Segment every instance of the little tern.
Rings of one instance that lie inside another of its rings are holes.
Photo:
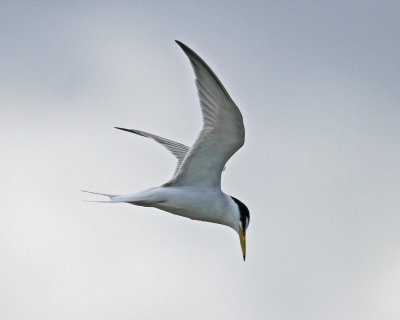
[[[109,201],[100,201],[98,202],[125,203],[146,207],[153,207],[177,215],[191,219],[221,224],[230,227],[238,233],[244,261],[246,256],[246,232],[250,218],[248,207],[239,200],[224,193],[221,189],[221,175],[226,163],[238,149],[243,146],[245,139],[245,132],[242,114],[216,75],[200,56],[180,41],[176,41],[189,59],[195,73],[196,83],[203,119],[203,127],[192,147],[155,135],[139,130],[116,127],[115,128],[155,140],[171,152],[177,158],[178,163],[173,176],[168,182],[160,186],[125,195],[119,195],[82,191],[109,197]]]

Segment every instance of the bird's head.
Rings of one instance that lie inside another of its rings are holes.
[[[239,213],[239,218],[237,222],[237,226],[236,230],[238,233],[242,250],[243,255],[243,259],[245,260],[246,252],[246,231],[248,227],[250,220],[250,216],[249,211],[246,205],[239,200],[231,196],[232,200],[235,202],[238,207]]]

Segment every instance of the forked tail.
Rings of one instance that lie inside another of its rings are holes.
[[[146,190],[140,191],[132,194],[118,195],[102,193],[93,192],[84,190],[80,190],[87,193],[89,193],[109,197],[110,201],[88,201],[90,202],[94,202],[117,203],[128,203],[137,205],[142,206],[152,206],[157,203],[165,201],[165,197],[162,192],[158,191],[163,188],[151,188]]]
[[[80,190],[83,192],[93,194],[104,196],[106,196],[110,198],[110,200],[106,201],[105,201],[83,200],[86,202],[93,202],[108,203],[112,203],[117,201],[113,201],[113,197],[114,199],[117,195],[101,193],[88,191],[86,190]]]

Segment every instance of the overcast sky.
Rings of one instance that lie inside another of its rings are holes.
[[[0,311],[3,319],[259,319],[350,320],[400,319],[400,1],[280,1],[0,1]],[[247,235],[247,260],[243,263],[238,236],[227,227],[184,219],[155,209],[119,204],[86,203],[81,200],[96,198],[80,193],[80,189],[119,194],[130,193],[167,182],[175,169],[175,158],[151,140],[112,129],[116,126],[145,130],[190,145],[201,127],[201,115],[191,65],[174,40],[182,41],[198,53],[215,71],[245,116],[246,144],[229,162],[223,176],[223,191],[242,200],[250,208],[251,220]]]

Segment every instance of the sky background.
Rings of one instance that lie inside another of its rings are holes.
[[[0,308],[3,319],[244,319],[365,320],[400,319],[400,1],[152,1],[0,1]],[[223,191],[242,200],[250,208],[251,220],[247,235],[247,258],[244,264],[237,235],[227,227],[184,219],[157,210],[121,204],[85,203],[82,199],[98,199],[79,192],[80,188],[119,195],[166,183],[175,169],[175,158],[151,140],[113,129],[117,126],[144,130],[191,145],[201,127],[201,116],[190,63],[174,40],[182,41],[198,53],[215,71],[243,113],[246,129],[246,144],[229,162],[223,176]]]

